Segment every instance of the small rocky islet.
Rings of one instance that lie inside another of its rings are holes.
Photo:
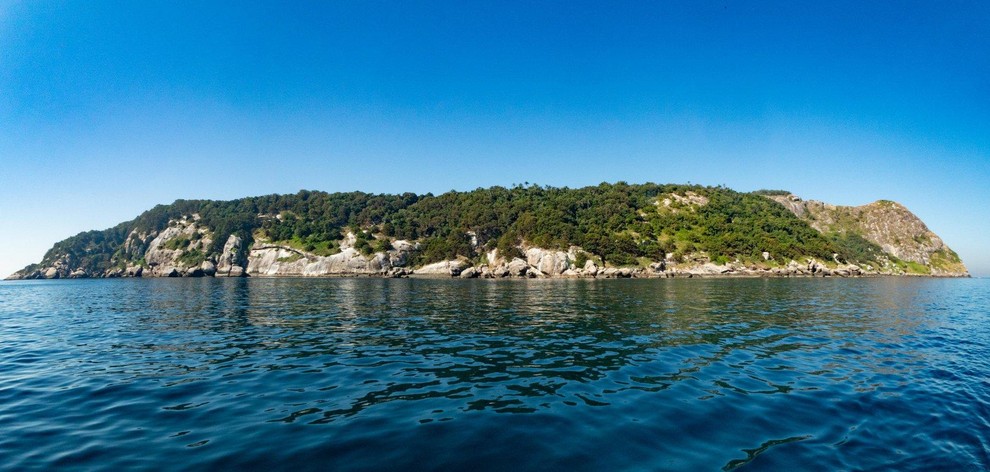
[[[106,230],[84,232],[56,244],[39,264],[31,264],[8,279],[151,277],[317,277],[340,276],[500,278],[647,278],[737,276],[760,277],[838,277],[888,275],[963,277],[970,276],[959,257],[913,213],[899,203],[883,200],[854,208],[804,200],[786,191],[737,192],[721,187],[646,184],[634,185],[619,183],[576,189],[533,186],[497,187],[436,195],[302,192],[225,201],[181,200],[169,205],[160,205],[135,219]]]

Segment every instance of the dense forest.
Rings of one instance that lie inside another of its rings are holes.
[[[809,256],[830,261],[835,253],[842,260],[861,263],[872,261],[884,253],[875,245],[855,235],[823,235],[776,202],[762,196],[780,191],[741,193],[726,188],[691,185],[628,184],[623,182],[574,189],[539,186],[490,187],[463,192],[452,191],[438,195],[304,192],[288,195],[269,195],[228,201],[180,200],[168,205],[159,205],[132,220],[106,230],[85,232],[57,243],[46,255],[42,265],[64,255],[94,274],[116,265],[137,260],[145,248],[131,247],[129,255],[123,251],[130,232],[147,233],[164,230],[171,220],[198,213],[201,224],[213,232],[211,253],[219,253],[228,236],[234,233],[250,244],[257,238],[290,243],[315,253],[333,253],[348,229],[359,235],[358,248],[367,253],[388,249],[392,239],[418,240],[421,248],[414,261],[418,264],[463,256],[477,261],[483,251],[498,247],[501,255],[519,255],[519,246],[524,244],[551,249],[580,246],[592,256],[613,266],[638,265],[670,255],[677,261],[703,254],[715,261],[762,261],[763,251],[782,262]]]

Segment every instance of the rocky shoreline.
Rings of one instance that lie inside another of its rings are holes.
[[[183,251],[170,250],[164,243],[180,234],[190,235],[189,225],[185,233],[165,232],[152,240],[145,258],[147,266],[134,265],[112,269],[102,274],[88,274],[60,260],[52,266],[14,275],[8,279],[109,278],[148,277],[164,278],[183,277],[338,277],[506,279],[601,279],[646,278],[768,278],[791,277],[866,277],[911,275],[889,270],[878,271],[838,262],[827,264],[810,258],[801,264],[793,260],[780,267],[748,265],[739,263],[717,264],[705,260],[679,264],[671,260],[655,261],[644,267],[621,267],[601,266],[593,260],[585,260],[583,266],[577,267],[576,262],[588,256],[578,246],[562,251],[531,247],[523,251],[524,258],[516,257],[506,260],[493,250],[484,255],[484,263],[475,265],[466,259],[456,259],[427,264],[417,268],[408,267],[411,256],[418,248],[416,244],[405,241],[394,241],[392,250],[365,255],[353,248],[354,234],[348,234],[341,250],[337,255],[321,256],[284,245],[262,242],[248,248],[246,257],[240,257],[242,241],[231,235],[219,257],[191,265],[181,264]],[[202,244],[210,244],[204,237]]]

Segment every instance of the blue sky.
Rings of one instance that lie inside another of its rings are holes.
[[[722,184],[741,191],[782,187],[807,198],[852,206],[886,198],[904,203],[958,251],[974,274],[990,275],[990,211],[990,2],[434,2],[293,2],[292,6],[245,2],[27,2],[0,0],[0,273],[5,275],[39,259],[54,242],[87,229],[102,229],[179,198],[223,199],[300,190],[395,192],[439,192],[527,182],[574,187],[609,181]]]

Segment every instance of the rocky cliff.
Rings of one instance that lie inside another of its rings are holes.
[[[969,276],[968,271],[957,254],[953,251],[915,215],[902,205],[893,201],[881,200],[857,207],[839,206],[813,200],[805,201],[794,194],[769,196],[822,233],[841,237],[851,235],[858,236],[878,246],[887,254],[905,263],[908,267],[920,273],[927,273],[937,276]]]
[[[103,231],[85,232],[56,244],[41,261],[10,276],[15,279],[39,279],[105,277],[375,276],[512,277],[583,277],[808,276],[907,275],[968,276],[958,256],[918,218],[897,202],[881,201],[858,207],[841,207],[778,192],[771,195],[743,194],[719,187],[642,184],[637,186],[619,183],[573,190],[544,187],[493,188],[438,196],[301,193],[296,195],[256,197],[226,202],[182,201],[150,210],[137,219]]]

